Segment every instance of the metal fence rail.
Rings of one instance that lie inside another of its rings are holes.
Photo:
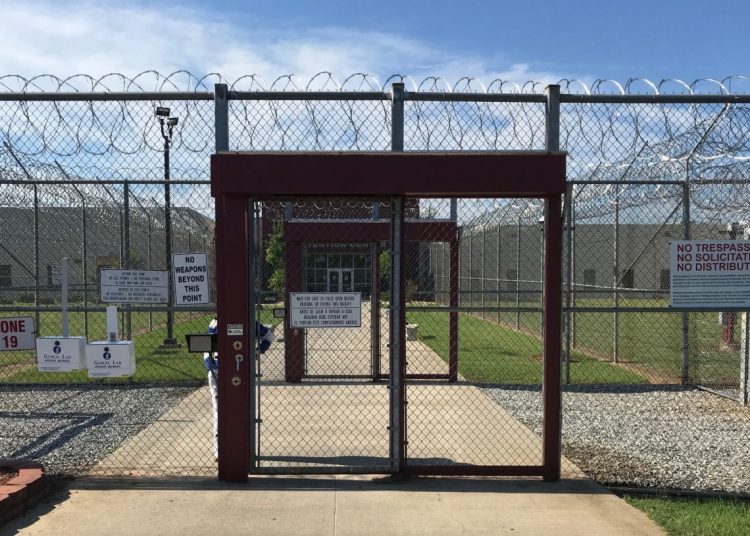
[[[660,476],[648,468],[666,462],[647,452],[685,413],[691,418],[674,438],[675,445],[692,433],[692,445],[707,439],[742,444],[730,429],[707,429],[702,408],[725,412],[729,420],[746,417],[748,356],[743,310],[686,311],[669,307],[669,241],[681,239],[747,239],[750,197],[750,89],[740,76],[721,81],[597,83],[561,82],[559,95],[537,83],[482,82],[468,78],[449,86],[439,79],[390,78],[383,84],[363,74],[340,81],[324,73],[304,83],[285,76],[269,84],[252,75],[227,84],[219,77],[182,74],[36,79],[0,76],[0,316],[33,315],[42,335],[58,333],[61,310],[55,267],[63,256],[71,261],[70,330],[93,340],[104,336],[103,304],[99,302],[98,275],[101,267],[167,269],[168,252],[206,251],[214,266],[214,203],[210,195],[208,157],[216,148],[246,151],[435,151],[562,150],[568,153],[568,192],[565,197],[563,252],[563,446],[568,472],[579,468],[598,479],[624,484],[687,486],[682,473],[699,478],[705,488],[747,491],[749,482],[725,467],[750,463],[743,451],[731,452],[725,465],[701,465],[681,449],[674,469]],[[138,373],[127,382],[90,381],[84,373],[40,374],[30,353],[0,352],[0,381],[13,395],[0,400],[0,421],[12,431],[1,455],[29,455],[49,462],[57,472],[213,473],[210,396],[201,358],[181,348],[163,349],[163,340],[206,329],[215,309],[208,307],[131,306],[121,308],[122,331],[138,345]],[[407,317],[423,347],[442,357],[443,319],[458,312],[458,375],[485,391],[487,397],[533,432],[538,432],[539,363],[537,348],[541,337],[542,207],[539,201],[419,199],[406,208],[406,219],[455,222],[458,229],[457,304],[450,304],[450,245],[441,239],[407,248]],[[61,401],[75,390],[90,402],[111,395],[113,401],[132,397],[132,411],[112,428],[111,443],[86,456],[59,456],[113,420],[60,403],[59,415],[41,409],[46,399]],[[281,294],[268,256],[273,227],[258,229],[261,296],[270,304]],[[643,425],[632,415],[633,441],[601,431],[613,428],[625,405],[666,414],[665,423]],[[280,219],[339,219],[342,204],[316,203],[314,207],[258,207]],[[52,424],[59,418],[68,423],[32,448],[22,441],[24,418]],[[195,436],[193,450],[167,454],[157,449],[177,433]],[[167,141],[154,114],[159,105],[179,120]],[[352,200],[348,210],[386,213],[388,206]],[[124,447],[134,442],[151,454],[143,460]],[[165,422],[192,421],[193,426],[177,432]],[[697,386],[727,397],[720,399],[693,389]],[[360,268],[375,283],[372,263]],[[501,431],[484,440],[502,442]],[[433,396],[420,384],[413,392]]]

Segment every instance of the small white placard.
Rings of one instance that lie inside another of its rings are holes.
[[[361,293],[291,293],[290,297],[291,315],[291,327],[298,328],[354,328],[361,327]]]
[[[232,336],[242,336],[244,332],[244,328],[243,324],[228,324],[227,327],[227,335]]]
[[[86,341],[85,337],[60,337],[42,337],[37,339],[37,362],[38,370],[42,372],[66,372],[85,369],[85,353]]]
[[[142,270],[119,270],[101,269],[101,301],[107,303],[168,303],[168,271]]]
[[[89,378],[117,377],[130,376],[135,375],[136,369],[136,364],[134,344],[130,341],[118,341],[113,343],[106,341],[95,341],[86,345],[86,361]]]
[[[0,351],[33,350],[36,345],[36,338],[33,317],[6,317],[0,319]]]
[[[209,296],[207,258],[206,253],[182,253],[173,255],[174,284],[175,292],[175,305],[179,306],[182,305],[205,304],[210,303]]]
[[[692,240],[688,241],[671,241],[670,246],[670,305],[677,307],[750,307],[750,241],[728,240]]]
[[[62,271],[60,265],[51,265],[50,270],[51,282],[53,286],[62,286]]]

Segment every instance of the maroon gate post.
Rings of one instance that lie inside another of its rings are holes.
[[[218,377],[218,440],[219,456],[218,463],[219,479],[234,482],[246,482],[248,478],[250,445],[249,438],[250,416],[249,337],[251,328],[249,310],[248,238],[247,200],[245,196],[220,195],[216,197],[216,268],[217,288],[219,372]],[[242,360],[237,365],[236,356],[242,356]]]
[[[561,285],[562,224],[560,195],[545,198],[544,213],[544,232],[545,236],[543,302],[544,328],[543,339],[543,463],[544,481],[556,481],[560,479],[561,445],[560,441],[561,425],[561,360]]]
[[[291,328],[291,314],[287,314],[285,336],[285,380],[289,382],[301,382],[304,374],[304,329]],[[290,296],[292,292],[303,292],[303,256],[302,251],[304,246],[301,241],[286,239],[285,250],[286,283],[285,296],[285,311],[291,311]],[[285,222],[285,236],[289,237],[288,222]]]

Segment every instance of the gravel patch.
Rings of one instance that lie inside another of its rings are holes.
[[[738,403],[703,391],[647,387],[607,389],[603,388],[573,387],[563,392],[563,453],[590,477],[604,484],[706,491],[750,492],[750,408],[745,408]],[[536,433],[541,433],[541,393],[537,390],[506,386],[485,389],[496,401]]]
[[[182,399],[195,390],[194,386],[168,386],[103,385],[99,386],[4,386],[0,392],[0,458],[22,458],[41,462],[48,474],[85,474],[91,467],[116,449],[125,441],[153,422]]]

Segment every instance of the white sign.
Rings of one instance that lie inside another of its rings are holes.
[[[130,376],[135,375],[136,369],[135,349],[133,343],[129,341],[119,341],[112,343],[108,341],[96,341],[88,343],[85,350],[88,373],[89,378],[117,377]]]
[[[138,270],[117,270],[101,269],[101,301],[108,303],[168,303],[168,271]]]
[[[670,246],[670,302],[671,306],[688,307],[750,307],[750,241],[726,240],[692,240],[690,241],[671,241]]]
[[[78,370],[85,368],[85,353],[86,341],[85,337],[42,337],[37,339],[37,366],[39,371],[44,372],[66,372]]]
[[[173,254],[173,260],[175,299],[175,305],[206,304],[210,302],[209,297],[208,280],[207,257],[206,253],[188,253],[186,254]]]
[[[361,293],[291,293],[290,299],[291,311],[291,326],[295,328],[352,328],[361,327]]]
[[[36,344],[36,340],[33,317],[9,317],[5,318],[0,318],[0,351],[31,350],[35,349]]]

